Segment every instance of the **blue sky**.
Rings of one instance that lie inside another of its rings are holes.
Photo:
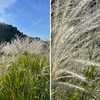
[[[39,37],[43,39],[49,39],[50,31],[50,0],[0,0],[0,22],[4,22],[8,24],[10,24],[17,27],[20,31],[30,36],[37,37]]]

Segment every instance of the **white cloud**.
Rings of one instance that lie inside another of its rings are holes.
[[[16,0],[0,0],[0,9],[4,10],[4,9],[8,8],[14,3],[15,3]]]
[[[0,0],[0,22],[4,22],[6,20],[6,16],[9,16],[9,14],[10,13],[6,12],[6,9],[11,7],[16,1],[17,0]]]

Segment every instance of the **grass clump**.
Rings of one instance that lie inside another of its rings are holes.
[[[26,53],[28,54],[22,54],[15,59],[15,60],[10,62],[9,66],[2,65],[1,69],[0,80],[0,100],[49,100],[50,96],[49,98],[49,62],[47,58],[48,57],[42,56],[39,54],[32,54]]]
[[[100,65],[100,53],[96,53],[92,51],[94,50],[88,50],[88,60],[76,60],[76,56],[75,59],[73,58],[75,57],[71,58],[75,60],[70,60],[68,64],[66,64],[66,67],[57,69],[56,71],[52,73],[52,100],[99,100],[100,98],[100,68],[99,69]]]

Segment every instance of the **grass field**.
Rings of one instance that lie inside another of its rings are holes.
[[[49,100],[50,96],[49,89],[50,91],[49,84],[49,60],[47,56],[47,54],[40,53],[34,53],[34,51],[30,51],[33,53],[28,52],[27,48],[29,48],[27,44],[27,47],[25,51],[25,53],[23,53],[24,51],[16,55],[15,56],[12,48],[12,51],[13,53],[8,54],[9,51],[0,57],[0,100]],[[7,46],[7,44],[3,46],[3,48]],[[8,45],[12,47],[11,45],[10,44]],[[17,43],[12,43],[15,44]],[[37,49],[36,47],[35,50]]]

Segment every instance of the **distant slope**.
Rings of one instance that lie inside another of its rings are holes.
[[[13,37],[14,39],[16,35],[20,37],[30,37],[28,36],[26,35],[21,32],[16,28],[18,27],[14,27],[14,26],[3,23],[0,23],[0,42],[7,41],[5,42],[10,42]],[[34,38],[40,40],[40,38],[36,37]],[[31,39],[35,39],[31,37],[29,38]]]
[[[3,41],[7,41],[5,42],[11,41],[12,38],[15,38],[15,35],[22,36],[22,37],[26,35],[23,35],[23,33],[19,31],[16,27],[14,27],[11,25],[6,24],[4,23],[0,23],[0,42]]]

